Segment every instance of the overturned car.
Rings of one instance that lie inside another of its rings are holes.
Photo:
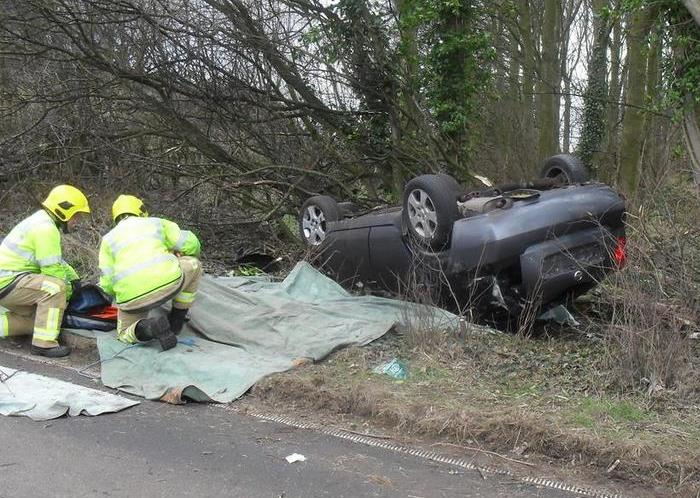
[[[299,218],[300,236],[314,252],[317,265],[346,287],[359,286],[397,292],[407,299],[418,299],[427,292],[435,303],[463,313],[470,312],[489,322],[516,322],[524,316],[534,317],[591,289],[608,273],[621,267],[625,261],[625,204],[620,195],[607,185],[589,181],[587,170],[576,156],[561,154],[546,160],[540,179],[527,183],[467,190],[448,174],[424,175],[411,179],[405,187],[402,207],[377,208],[363,213],[349,203],[339,203],[329,196],[313,196],[303,204]]]

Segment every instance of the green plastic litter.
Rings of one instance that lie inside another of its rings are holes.
[[[406,364],[398,358],[395,358],[390,361],[384,364],[378,366],[373,369],[374,373],[387,375],[397,380],[405,380],[408,376],[408,368]]]

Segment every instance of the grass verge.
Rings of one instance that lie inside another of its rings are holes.
[[[332,355],[327,361],[266,379],[254,388],[253,394],[261,399],[328,413],[365,417],[375,424],[397,429],[404,434],[433,437],[454,445],[476,446],[514,458],[551,461],[567,467],[584,466],[594,469],[600,476],[637,482],[663,495],[696,496],[700,487],[700,413],[694,405],[681,403],[673,393],[657,391],[653,397],[638,395],[617,395],[602,365],[607,361],[605,344],[573,334],[530,340],[506,334],[489,334],[468,334],[464,340],[451,342],[432,352],[407,347],[401,337],[392,334],[367,348],[351,348]],[[409,375],[404,382],[371,372],[373,368],[395,357],[408,363]]]

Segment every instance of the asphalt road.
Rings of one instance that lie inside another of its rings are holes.
[[[381,449],[364,446],[310,431],[299,430],[237,414],[214,405],[196,404],[177,406],[145,401],[139,405],[116,414],[88,417],[63,418],[46,422],[36,422],[24,417],[0,417],[0,498],[113,496],[148,497],[269,497],[273,498],[312,497],[544,497],[572,497],[569,493],[539,489],[504,478],[483,479],[481,475]],[[67,370],[14,357],[0,352],[0,365],[29,371],[75,383],[100,388],[95,383]],[[298,452],[306,456],[307,462],[287,464],[285,456]]]

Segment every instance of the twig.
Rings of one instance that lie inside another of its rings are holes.
[[[475,451],[494,456],[498,457],[507,461],[524,465],[532,467],[536,466],[532,463],[507,457],[501,454],[487,450],[485,450],[478,448],[460,445],[451,443],[446,443],[441,442],[435,443],[430,446],[440,445],[451,446],[460,448],[471,451]]]
[[[11,374],[9,375],[5,373],[1,368],[0,371],[0,384],[2,384],[8,391],[12,396],[16,396],[12,390],[7,383],[14,375],[21,372],[21,370],[16,370]]]
[[[614,471],[621,462],[620,459],[616,459],[608,468],[606,471],[606,473],[610,473]]]
[[[0,383],[4,383],[10,379],[15,375],[21,371],[17,370],[13,372],[13,373],[9,375],[5,373],[1,368],[0,371]]]

